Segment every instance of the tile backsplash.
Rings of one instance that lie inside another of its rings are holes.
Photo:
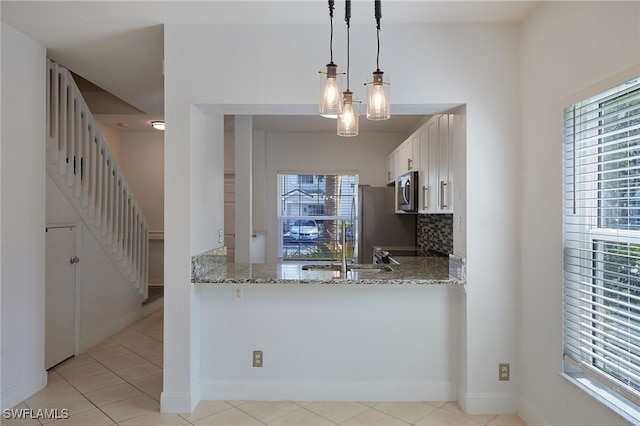
[[[435,252],[442,254],[449,254],[453,253],[453,214],[419,214],[417,221],[417,244],[422,255],[429,254]]]

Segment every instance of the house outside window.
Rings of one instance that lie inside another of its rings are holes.
[[[640,423],[640,79],[635,79],[566,108],[564,112],[564,215],[563,344],[564,352],[563,375],[633,423]]]
[[[317,260],[337,260],[342,246],[342,224],[345,226],[346,249],[350,257],[355,255],[354,246],[351,236],[355,234],[353,230],[357,222],[357,193],[358,175],[353,173],[321,173],[313,175],[290,172],[280,172],[278,176],[278,190],[279,256],[284,260],[312,259]]]

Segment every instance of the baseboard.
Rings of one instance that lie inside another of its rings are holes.
[[[162,279],[149,279],[148,281],[148,285],[151,286],[164,286],[164,280]]]
[[[201,395],[203,400],[257,400],[322,401],[448,401],[456,399],[457,384],[452,382],[270,382],[212,381],[201,383]]]
[[[23,401],[42,389],[47,385],[47,370],[42,370],[34,375],[7,390],[2,392],[0,405],[1,405],[2,410],[11,408]]]
[[[193,392],[170,392],[164,391],[161,393],[160,412],[163,413],[192,413],[200,401],[199,391]]]
[[[479,393],[473,394],[467,393],[458,396],[458,402],[461,408],[466,414],[471,415],[496,414],[513,414],[517,413],[517,404],[518,400],[516,394],[506,393]]]

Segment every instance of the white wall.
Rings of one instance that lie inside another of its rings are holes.
[[[459,401],[471,413],[515,412],[517,377],[509,382],[498,382],[497,376],[498,363],[508,362],[517,369],[516,306],[518,267],[518,121],[517,111],[518,27],[508,25],[429,25],[405,24],[385,26],[385,72],[394,77],[393,103],[408,113],[420,112],[424,105],[467,105],[467,218],[468,292],[462,299],[465,321],[461,326],[462,335],[467,336],[460,346],[466,348],[465,377],[460,380]],[[277,113],[298,114],[315,113],[317,93],[317,71],[327,59],[319,53],[326,50],[326,27],[318,25],[196,25],[166,24],[165,29],[165,118],[171,130],[165,134],[166,157],[175,164],[166,168],[166,259],[172,263],[165,265],[165,286],[172,289],[165,302],[165,312],[173,313],[167,319],[173,330],[165,335],[165,377],[162,409],[175,409],[184,394],[193,402],[198,386],[191,357],[194,348],[192,331],[196,326],[197,295],[189,285],[189,237],[209,242],[202,247],[215,248],[217,239],[204,233],[198,234],[184,222],[193,216],[190,196],[195,184],[181,176],[190,166],[183,153],[194,141],[189,129],[191,117],[189,110],[194,103],[211,115]],[[364,81],[370,72],[371,58],[366,49],[353,49],[351,65],[353,82]],[[216,174],[206,176],[207,184],[221,188],[216,211],[223,211],[223,169]],[[352,25],[352,46],[365,45],[372,40],[360,26]],[[282,71],[268,73],[269,79],[258,78],[260,69],[272,68],[275,60]],[[222,129],[208,141],[221,147],[223,140]],[[308,332],[301,324],[298,333]],[[364,89],[353,83],[357,93]],[[214,221],[218,213],[209,212]]]
[[[562,109],[571,103],[640,75],[640,4],[636,2],[543,2],[522,27],[520,86],[521,158],[522,171],[520,216],[521,220],[521,292],[518,303],[520,370],[520,414],[528,424],[569,425],[611,425],[628,423],[557,375],[561,367],[562,345]],[[632,72],[623,73],[632,66]]]
[[[376,133],[362,134],[354,138],[346,139],[333,133],[315,132],[311,133],[289,132],[266,132],[266,165],[264,174],[260,180],[264,182],[265,196],[265,211],[267,231],[266,239],[268,264],[276,262],[278,255],[277,195],[277,172],[310,173],[319,173],[326,171],[354,172],[358,174],[360,184],[375,186],[385,186],[385,157],[409,135],[402,133]]]
[[[4,23],[0,23],[1,29],[1,146],[1,216],[0,228],[1,240],[1,365],[1,409],[9,408],[31,395],[46,385],[47,376],[44,368],[45,222],[45,87],[46,53],[45,48]]]
[[[149,244],[149,285],[161,285],[164,280],[164,242],[163,238],[164,226],[164,131],[151,130],[153,131],[120,132],[120,157],[118,161],[122,171],[143,213],[152,234],[158,233],[158,239],[150,239]]]
[[[457,396],[458,367],[456,354],[459,350],[459,288],[440,286],[402,286],[366,286],[362,287],[310,285],[292,290],[286,286],[243,286],[243,302],[232,302],[233,285],[223,286],[204,286],[200,288],[202,324],[209,324],[201,329],[202,355],[201,379],[203,399],[218,400],[388,400],[452,400]],[[262,369],[251,367],[253,350],[263,350],[264,362]]]

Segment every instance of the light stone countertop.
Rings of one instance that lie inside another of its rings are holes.
[[[285,261],[274,264],[221,264],[201,274],[195,274],[192,278],[192,282],[200,284],[327,284],[340,284],[425,285],[465,285],[464,281],[449,275],[449,259],[445,257],[424,257],[403,256],[394,258],[399,264],[390,265],[394,271],[361,270],[348,272],[343,276],[339,271],[321,270],[302,270],[302,265],[317,263],[325,264],[329,262]]]

